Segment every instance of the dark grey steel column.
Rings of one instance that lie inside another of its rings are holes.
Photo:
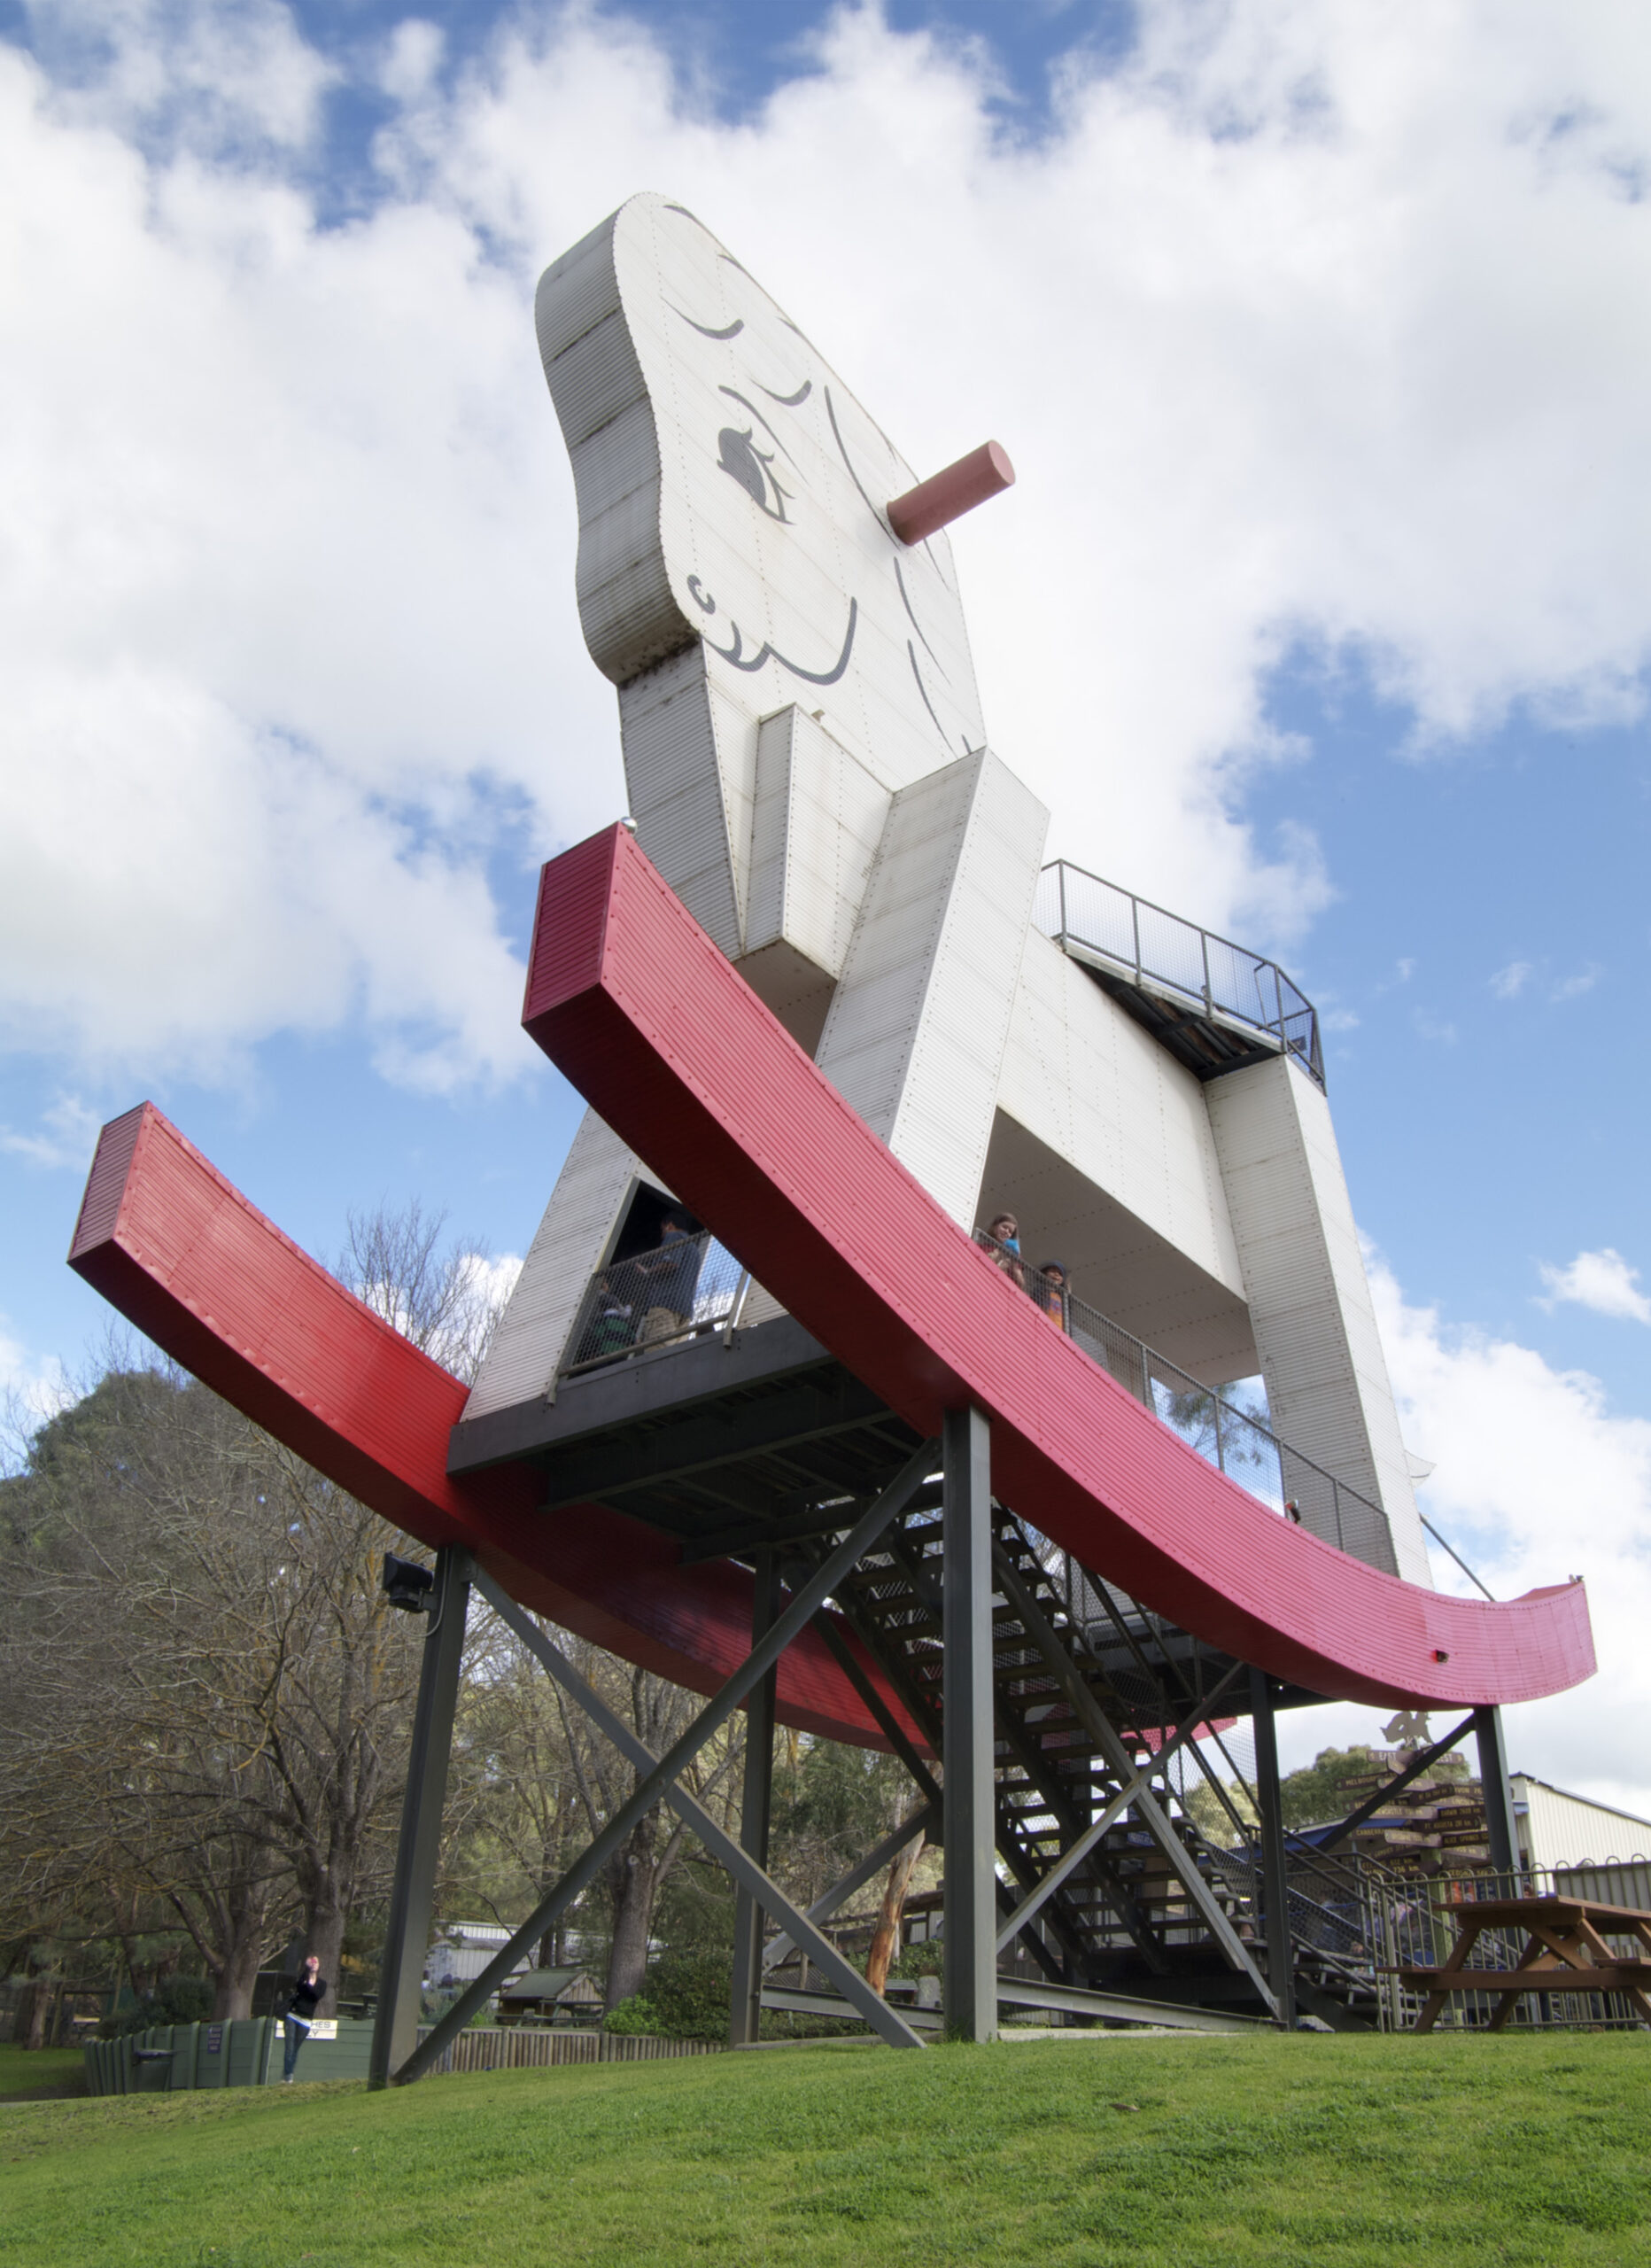
[[[766,1871],[768,1862],[778,1666],[776,1661],[753,1691],[747,1704],[746,1745],[740,1837],[741,1847]],[[729,2043],[735,2047],[756,2043],[760,2036],[763,1912],[751,1891],[741,1885],[737,1891]],[[761,1641],[779,1614],[779,1584],[776,1554],[765,1549],[756,1556],[753,1604],[753,1645]]]
[[[943,1989],[947,2033],[953,2038],[977,2041],[995,2039],[997,2030],[992,1642],[990,1437],[988,1419],[973,1408],[946,1414],[943,1428],[943,1674],[944,1855]]]
[[[1499,1873],[1515,1875],[1519,1869],[1518,1838],[1500,1707],[1491,1706],[1476,1711],[1474,1722],[1492,1866]]]
[[[452,1544],[440,1550],[424,1644],[369,2064],[369,2086],[384,2087],[415,2047],[424,1964],[429,1950],[435,1877],[471,1579],[472,1557],[466,1548]]]
[[[1293,2030],[1296,2017],[1292,1949],[1289,1919],[1286,1857],[1272,1688],[1264,1673],[1252,1666],[1250,1675],[1256,1770],[1256,1794],[1260,1815],[1267,1981],[1277,2002],[1277,2020],[1283,2028]]]

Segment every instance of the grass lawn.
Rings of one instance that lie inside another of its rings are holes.
[[[1252,2038],[1105,2038],[903,2054],[857,2045],[637,2064],[456,2076],[379,2095],[344,2084],[0,2107],[0,2264],[31,2268],[142,2262],[145,2268],[388,2268],[402,2262],[483,2268],[534,2263],[992,2263],[992,2268],[1246,2268],[1254,2262],[1343,2268],[1442,2264],[1651,2263],[1651,2040],[1641,2034],[1423,2039],[1264,2034]]]
[[[28,2051],[10,2043],[0,2043],[0,2102],[22,2099],[77,2095],[84,2091],[84,2058],[79,2047]]]

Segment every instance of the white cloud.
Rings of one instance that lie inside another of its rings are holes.
[[[1558,1005],[1584,996],[1593,990],[1603,972],[1599,966],[1591,966],[1571,977],[1556,982],[1550,990],[1549,998]]]
[[[73,1096],[60,1094],[42,1114],[40,1131],[27,1135],[0,1123],[0,1153],[17,1154],[34,1165],[48,1169],[69,1168],[84,1172],[89,1166],[102,1121],[97,1112]]]
[[[1528,961],[1515,959],[1495,973],[1489,981],[1490,988],[1496,998],[1505,1000],[1516,999],[1525,988],[1533,974],[1533,965]]]
[[[1329,892],[1309,838],[1259,843],[1240,816],[1252,768],[1300,758],[1263,724],[1266,673],[1297,642],[1365,662],[1430,740],[1478,729],[1522,700],[1577,725],[1634,711],[1651,625],[1651,525],[1635,505],[1651,467],[1646,209],[1629,191],[1651,136],[1651,52],[1611,1],[1445,0],[1427,37],[1359,0],[1147,1],[1137,51],[1110,73],[1074,56],[1045,140],[1006,137],[979,52],[846,10],[759,114],[732,124],[699,105],[641,28],[585,8],[524,13],[449,88],[432,27],[409,23],[360,58],[363,84],[389,106],[377,203],[338,226],[316,221],[317,135],[331,74],[275,4],[59,4],[44,13],[71,59],[54,85],[16,53],[0,51],[0,345],[13,377],[0,444],[0,628],[12,800],[0,853],[0,1032],[88,1065],[169,1064],[221,1076],[266,1033],[368,1019],[387,1074],[438,1087],[519,1066],[518,983],[497,893],[519,920],[533,862],[623,804],[611,696],[582,653],[571,597],[571,488],[531,339],[536,270],[638,186],[662,186],[692,204],[775,291],[925,469],[997,431],[1016,456],[1020,485],[957,533],[994,742],[1056,806],[1056,847],[1220,927],[1283,947]]]
[[[1389,1270],[1377,1261],[1371,1268],[1372,1290],[1407,1439],[1422,1442],[1438,1464],[1422,1494],[1423,1508],[1499,1596],[1508,1596],[1579,1573],[1585,1577],[1600,1668],[1595,1679],[1571,1693],[1508,1711],[1512,1767],[1651,1817],[1651,1782],[1642,1730],[1651,1703],[1651,1655],[1643,1640],[1651,1609],[1651,1421],[1612,1412],[1601,1385],[1585,1372],[1559,1371],[1518,1343],[1446,1327],[1435,1309],[1408,1306]],[[1465,1582],[1440,1554],[1434,1564],[1442,1588],[1462,1591]]]
[[[8,1317],[0,1313],[0,1471],[19,1466],[27,1454],[27,1439],[40,1424],[55,1414],[74,1398],[74,1393],[58,1358],[34,1355],[13,1332]]]
[[[1639,1272],[1612,1247],[1604,1247],[1595,1252],[1580,1252],[1573,1262],[1563,1267],[1539,1262],[1539,1271],[1549,1296],[1540,1304],[1576,1303],[1607,1317],[1651,1324],[1651,1298],[1639,1289]]]

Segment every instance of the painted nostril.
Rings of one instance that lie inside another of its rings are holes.
[[[1016,475],[1003,445],[990,440],[889,503],[887,509],[890,526],[903,544],[913,546],[971,509],[1014,484]]]

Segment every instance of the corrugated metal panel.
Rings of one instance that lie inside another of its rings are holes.
[[[889,790],[810,715],[794,704],[761,722],[757,747],[757,790],[753,819],[751,875],[745,945],[748,954],[783,940],[830,981],[841,977],[892,803]]]
[[[999,1097],[999,1107],[1105,1194],[1226,1288],[1243,1296],[1244,1278],[1229,1213],[1202,1084],[1050,941],[1034,930],[1027,939]]]
[[[1520,1813],[1521,1839],[1529,1864],[1539,1868],[1601,1867],[1610,1861],[1651,1860],[1651,1822],[1520,1775],[1513,1775],[1510,1783],[1516,1811]],[[1585,1897],[1589,1893],[1577,1888],[1573,1894]],[[1639,1901],[1651,1910],[1651,1899]]]
[[[601,1264],[640,1166],[632,1151],[591,1111],[581,1122],[532,1245],[463,1412],[468,1420],[546,1393],[556,1374],[564,1347],[593,1274]]]
[[[943,534],[908,552],[891,537],[877,501],[911,487],[916,474],[811,346],[707,231],[663,198],[636,198],[546,274],[538,299],[541,348],[573,463],[581,525],[577,588],[585,634],[598,664],[622,687],[701,637],[709,697],[701,746],[676,750],[683,768],[675,788],[639,794],[633,767],[658,768],[643,711],[622,717],[634,812],[656,819],[643,839],[725,951],[739,952],[755,802],[757,720],[799,695],[883,792],[912,781],[986,739],[950,549]],[[805,959],[840,967],[857,902],[853,846],[817,823],[835,799],[839,827],[853,826],[845,804],[865,802],[864,784],[835,761],[817,780],[810,767],[794,775],[803,800],[790,814],[788,915],[781,929]],[[745,466],[732,478],[729,435]]]
[[[74,1269],[169,1355],[360,1501],[427,1545],[461,1541],[521,1604],[630,1661],[701,1693],[712,1694],[750,1650],[751,1577],[725,1562],[683,1569],[676,1541],[598,1505],[566,1510],[549,1521],[538,1511],[543,1484],[531,1469],[508,1464],[451,1479],[446,1471],[449,1436],[467,1399],[464,1386],[376,1316],[279,1231],[149,1104],[110,1236],[76,1248]],[[885,1744],[864,1706],[818,1635],[810,1628],[791,1645],[779,1663],[778,1709],[781,1720],[828,1737]],[[535,968],[569,970],[577,958],[540,953]],[[129,1143],[129,1124],[116,1123],[115,1147]],[[112,1169],[100,1150],[93,1177]],[[881,1676],[849,1639],[875,1682]]]
[[[1047,818],[1044,810],[996,758],[983,751],[919,781],[895,797],[846,964],[818,1052],[821,1069],[955,1218],[971,1224],[987,1153]]]
[[[1430,1565],[1339,1155],[1323,1092],[1283,1058],[1213,1080],[1203,1089],[1220,1157],[1274,1426],[1293,1447],[1384,1509],[1399,1573],[1415,1583],[1431,1581]]]
[[[1428,1706],[1528,1698],[1578,1682],[1594,1667],[1583,1587],[1568,1584],[1505,1604],[1459,1599],[1383,1574],[1277,1518],[1162,1426],[991,1265],[787,1036],[695,926],[623,828],[571,850],[546,872],[549,895],[593,863],[614,875],[602,981],[577,996],[530,995],[523,1019],[538,1042],[800,1321],[912,1425],[932,1434],[945,1410],[972,1401],[992,1420],[994,1487],[1083,1563],[1196,1635],[1328,1697]]]
[[[540,356],[546,364],[554,361],[580,337],[619,306],[619,290],[614,269],[614,215],[610,215],[545,270],[536,294],[535,322]]]
[[[639,840],[708,935],[732,958],[740,952],[741,941],[727,812],[702,650],[695,646],[624,687],[620,695],[626,779]]]

